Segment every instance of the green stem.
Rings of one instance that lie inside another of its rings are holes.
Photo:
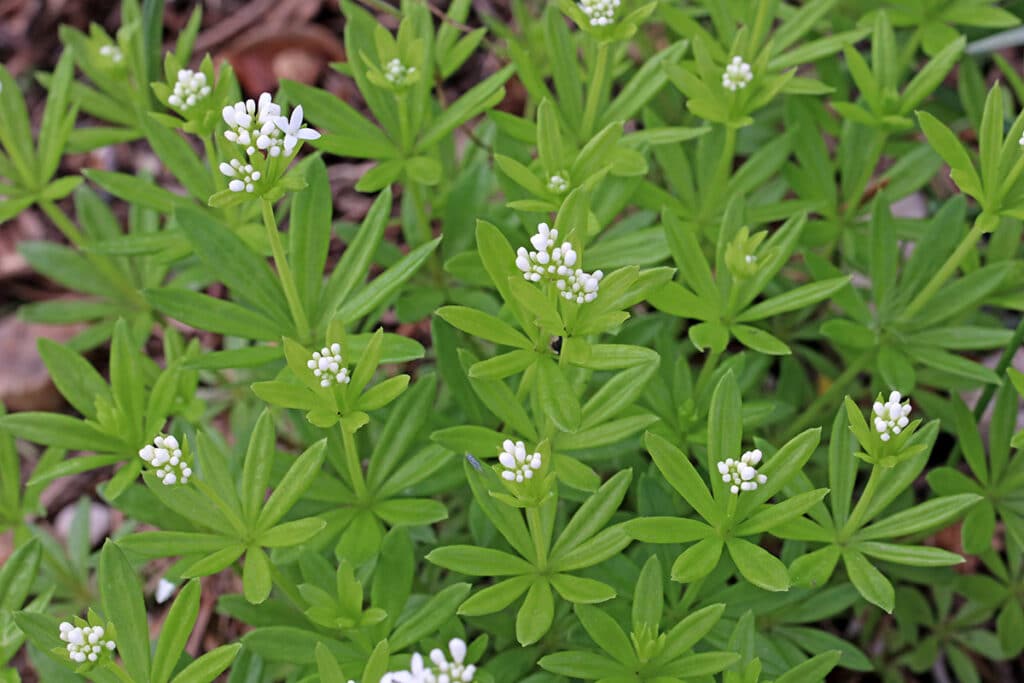
[[[46,200],[39,203],[40,207],[67,239],[73,244],[78,247],[83,247],[85,242],[85,238],[71,219],[55,204],[51,200]]]
[[[845,391],[847,387],[870,361],[873,356],[873,349],[865,352],[844,369],[842,373],[835,379],[826,391],[819,395],[803,413],[799,419],[795,421],[785,433],[783,440],[788,440],[809,426],[819,422],[821,410],[830,406],[837,396]]]
[[[695,398],[701,395],[708,385],[721,357],[721,352],[712,349],[705,361],[700,372],[694,393]]]
[[[872,466],[872,470],[868,482],[850,516],[840,533],[840,538],[845,541],[853,534],[867,521],[865,518],[871,503],[884,476],[886,469],[877,464]]]
[[[264,198],[262,202],[262,212],[268,240],[270,244],[278,273],[296,328],[296,332],[302,342],[308,342],[310,335],[309,323],[303,306],[299,296],[295,280],[286,257],[278,229],[272,203]]]
[[[537,557],[537,565],[541,568],[545,568],[547,564],[547,548],[544,540],[543,525],[540,517],[540,513],[538,507],[526,507],[526,514],[531,537],[534,545],[534,550]]]
[[[726,485],[726,490],[729,497],[727,507],[726,518],[730,521],[734,518],[738,504],[739,495],[731,493],[728,489],[728,485]]]
[[[341,430],[345,460],[345,462],[354,492],[357,498],[361,500],[365,500],[368,489],[364,477],[355,442],[354,435],[345,429],[343,425],[339,425]]]
[[[395,94],[398,113],[399,125],[399,137],[401,148],[407,151],[411,151],[412,144],[411,127],[411,123],[409,117],[409,106],[408,97],[406,92],[400,92]]]
[[[966,257],[974,248],[982,236],[991,229],[991,223],[999,220],[983,212],[976,219],[969,233],[931,278],[925,286],[915,297],[903,312],[902,319],[909,320],[920,311],[955,272]]]
[[[225,186],[220,180],[224,176],[218,172],[217,157],[212,137],[202,136],[202,141],[205,153],[215,188],[219,190]]]
[[[589,139],[592,135],[597,116],[597,111],[609,78],[609,64],[610,50],[608,42],[599,42],[597,49],[597,54],[595,66],[590,78],[590,86],[588,90],[581,126],[581,139]]]

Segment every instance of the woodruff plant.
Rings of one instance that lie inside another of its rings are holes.
[[[507,3],[509,22],[457,0],[442,10],[421,1],[341,3],[347,61],[332,65],[361,97],[349,103],[312,84],[284,80],[275,93],[244,93],[229,65],[192,52],[204,18],[198,8],[165,54],[161,0],[123,0],[118,31],[61,29],[65,50],[51,73],[36,74],[47,95],[40,119],[30,118],[20,80],[0,66],[0,218],[38,210],[66,240],[18,245],[33,268],[76,294],[19,308],[30,322],[85,325],[66,345],[42,339],[37,349],[67,407],[59,412],[0,412],[0,522],[16,545],[0,573],[0,681],[17,681],[31,667],[40,680],[116,682],[607,683],[812,683],[844,669],[896,682],[927,670],[936,680],[1007,681],[1024,675],[1024,536],[1020,350],[1024,336],[1024,113],[1024,82],[1001,55],[985,55],[985,31],[1019,24],[1019,16],[989,0],[865,3],[701,0],[692,5],[612,0]],[[149,147],[163,165],[156,180],[124,169],[65,172],[64,156],[128,142]],[[359,225],[337,220],[329,165],[374,161],[354,187],[375,197]],[[54,534],[45,488],[59,478],[89,474],[64,539]],[[95,549],[92,510],[115,508],[125,520]],[[910,198],[926,207],[919,217],[901,209]],[[988,67],[1003,75],[984,93]]]

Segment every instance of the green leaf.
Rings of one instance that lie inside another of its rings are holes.
[[[444,568],[473,576],[505,576],[531,573],[534,569],[533,565],[513,555],[497,550],[461,545],[438,547],[426,555],[425,559]]]
[[[723,548],[723,540],[716,536],[710,536],[691,546],[677,557],[671,569],[671,580],[683,583],[692,583],[701,579],[711,573],[718,564]]]
[[[296,459],[277,485],[269,498],[259,511],[257,522],[258,528],[265,530],[273,526],[291,509],[320,473],[325,456],[327,439],[322,439],[309,447]]]
[[[441,238],[437,238],[415,248],[365,287],[354,294],[337,310],[335,317],[345,321],[353,321],[388,303],[406,281],[414,275],[437,247]]]
[[[870,541],[857,544],[857,548],[866,555],[888,562],[913,566],[949,566],[962,563],[966,560],[954,553],[938,548],[927,546],[916,546]]]
[[[850,280],[850,276],[843,276],[800,286],[785,293],[771,298],[752,306],[737,316],[736,321],[741,322],[749,322],[771,317],[784,313],[804,308],[824,300],[846,285]]]
[[[99,583],[105,617],[117,627],[117,648],[127,671],[136,681],[150,680],[150,653],[148,624],[138,576],[120,548],[112,540],[106,540],[100,554]]]
[[[153,660],[151,678],[152,683],[165,683],[169,680],[180,657],[184,650],[198,614],[200,597],[200,584],[198,580],[192,579],[182,588],[171,607],[163,624]]]
[[[168,288],[145,290],[143,294],[148,302],[156,309],[171,317],[196,328],[216,333],[263,341],[278,341],[283,336],[290,333],[290,329],[284,328],[271,318],[228,301],[188,290]]]
[[[646,432],[644,439],[645,445],[659,470],[671,486],[709,523],[714,524],[720,519],[720,513],[706,485],[690,461],[688,456],[661,437],[651,432]]]
[[[771,355],[789,355],[793,352],[784,342],[766,331],[749,325],[735,324],[728,329],[735,338],[749,348],[759,352]]]
[[[536,378],[539,403],[545,412],[560,430],[568,432],[575,432],[579,428],[581,420],[581,409],[576,393],[566,377],[561,367],[555,364],[550,358],[540,357],[536,363]]]
[[[535,643],[547,633],[553,623],[554,615],[554,600],[548,580],[537,577],[530,588],[522,605],[517,613],[516,622],[516,637],[521,646],[526,646]]]
[[[436,311],[436,314],[455,327],[471,335],[485,339],[498,344],[524,349],[532,348],[531,342],[520,332],[494,316],[477,310],[461,306],[444,306]]]
[[[850,580],[861,595],[869,602],[879,607],[889,613],[893,610],[895,602],[894,588],[888,579],[861,553],[851,548],[845,548],[842,553]]]
[[[273,417],[269,410],[264,410],[257,420],[249,439],[242,471],[241,492],[242,514],[250,524],[255,522],[265,502],[273,465],[276,439]]]
[[[960,517],[968,509],[983,499],[976,494],[966,493],[952,496],[945,496],[933,499],[892,515],[863,529],[856,534],[856,538],[860,540],[886,539],[913,535],[944,527]]]
[[[245,598],[249,603],[256,604],[262,603],[269,597],[272,587],[271,569],[267,556],[260,547],[251,547],[246,551],[243,569],[243,589]]]
[[[627,665],[634,664],[635,660],[633,646],[628,636],[623,631],[614,618],[601,609],[587,605],[576,605],[575,612],[586,632],[604,653],[610,655],[620,662]]]
[[[551,575],[551,584],[563,599],[578,605],[594,604],[604,602],[612,599],[616,596],[616,592],[611,586],[595,580],[563,573]]]
[[[331,236],[333,206],[331,189],[325,165],[319,157],[308,163],[306,174],[307,187],[294,195],[289,218],[289,247],[288,258],[295,276],[295,285],[308,317],[315,319],[320,299]]]
[[[171,683],[210,683],[231,665],[242,647],[242,643],[224,645],[206,653],[187,666],[184,670],[173,679]]]
[[[119,440],[102,432],[91,423],[60,414],[37,412],[22,412],[0,416],[0,427],[15,436],[31,442],[71,450],[86,450],[107,453],[125,448]]]
[[[730,556],[742,576],[752,584],[768,591],[785,591],[789,589],[790,583],[790,578],[785,566],[780,560],[766,550],[754,544],[739,538],[729,538],[726,543]]]
[[[477,616],[494,613],[505,609],[523,594],[534,582],[534,576],[518,576],[513,578],[501,581],[479,591],[463,603],[458,610],[459,615],[472,616]]]
[[[562,532],[551,551],[552,562],[557,563],[558,559],[575,549],[585,541],[591,538],[604,527],[618,509],[628,490],[632,477],[632,469],[626,469],[618,472],[601,486],[599,490],[588,498],[574,514]]]
[[[708,437],[707,460],[708,472],[717,472],[716,464],[730,458],[736,458],[741,455],[742,433],[742,408],[739,388],[734,375],[731,369],[719,380],[711,399],[707,425]],[[725,487],[720,477],[714,477],[713,491],[724,491]]]

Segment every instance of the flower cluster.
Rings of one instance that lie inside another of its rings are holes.
[[[384,66],[384,76],[390,84],[400,87],[408,84],[410,78],[416,74],[416,67],[405,66],[399,58],[393,58]]]
[[[547,189],[556,194],[564,194],[569,188],[569,182],[567,179],[567,174],[563,172],[554,174],[547,180]]]
[[[275,122],[281,112],[280,106],[273,102],[270,94],[265,92],[260,95],[258,102],[250,99],[223,108],[222,117],[230,129],[224,133],[226,139],[245,148],[248,155],[255,155],[257,148],[271,156],[279,156],[283,145],[281,133]]]
[[[194,106],[202,99],[209,95],[211,90],[205,73],[188,69],[180,69],[177,74],[177,79],[174,85],[172,94],[168,98],[168,104],[180,111],[184,111]]]
[[[244,148],[250,163],[236,160],[220,165],[221,172],[234,179],[229,183],[229,191],[254,193],[256,183],[264,174],[253,167],[266,170],[263,163],[266,158],[288,157],[292,155],[301,140],[317,140],[321,134],[313,129],[304,127],[302,106],[296,106],[290,117],[283,116],[280,106],[273,102],[271,95],[265,92],[256,101],[248,99],[223,108],[222,117],[229,128],[224,134],[226,139]]]
[[[160,435],[155,437],[153,444],[148,444],[137,452],[139,457],[154,468],[156,475],[164,485],[186,484],[192,474],[192,469],[184,456],[177,440],[174,436],[166,436]]]
[[[340,384],[346,384],[350,382],[349,370],[343,366],[343,361],[340,344],[334,343],[328,347],[324,347],[319,351],[313,353],[311,359],[307,362],[307,366],[320,381],[321,386],[326,388],[336,382]]]
[[[591,26],[597,27],[611,25],[615,20],[615,14],[621,3],[621,0],[580,0],[579,7],[588,18]]]
[[[123,60],[123,54],[119,47],[111,44],[100,46],[99,51],[100,55],[108,59],[115,64],[120,64]]]
[[[380,683],[473,683],[477,667],[471,664],[465,664],[467,645],[462,639],[454,638],[449,641],[448,647],[450,660],[440,648],[433,649],[429,654],[430,665],[426,664],[423,657],[419,652],[412,655],[410,670],[386,673],[381,679]]]
[[[767,482],[767,476],[757,472],[756,466],[761,462],[763,455],[759,449],[744,452],[738,461],[731,458],[718,462],[717,467],[722,477],[723,482],[731,484],[730,489],[731,494],[738,494],[742,491],[755,491],[759,486]]]
[[[580,304],[592,301],[597,297],[600,281],[603,277],[603,272],[599,270],[592,273],[588,273],[579,268],[575,268],[579,256],[569,242],[564,242],[559,246],[555,246],[558,238],[558,229],[551,229],[545,222],[538,225],[538,232],[529,240],[536,251],[527,251],[524,247],[520,247],[517,252],[516,265],[528,281],[537,282],[544,280],[553,281],[563,298]]]
[[[499,461],[503,468],[501,475],[503,479],[520,483],[533,478],[535,472],[542,467],[542,455],[538,451],[531,454],[527,452],[524,442],[506,439],[502,444],[503,449],[499,456]]]
[[[262,175],[259,171],[254,170],[253,164],[243,164],[239,159],[233,159],[226,163],[222,162],[219,166],[221,173],[231,179],[228,186],[231,191],[236,192],[244,192],[253,193],[255,188],[255,183],[259,181]]]
[[[65,621],[60,623],[59,627],[61,640],[67,644],[66,648],[70,659],[77,663],[96,662],[105,651],[113,651],[117,644],[112,640],[103,640],[105,633],[103,626],[89,626],[79,627]]]
[[[752,80],[753,76],[750,65],[745,62],[740,56],[734,56],[726,68],[722,76],[722,83],[723,87],[731,91],[745,88]]]
[[[873,410],[874,415],[873,424],[882,441],[888,442],[893,435],[898,435],[909,423],[909,415],[912,409],[909,400],[902,402],[902,394],[897,391],[891,391],[887,402],[883,403],[879,400],[874,401]]]

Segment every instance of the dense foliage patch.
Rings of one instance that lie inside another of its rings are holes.
[[[1024,645],[1024,432],[1017,431],[1024,377],[1012,364],[1024,336],[1024,114],[1024,81],[1003,52],[1018,15],[987,0],[841,2],[761,0],[508,2],[509,21],[454,0],[444,11],[422,1],[342,3],[347,61],[332,66],[355,84],[351,103],[309,84],[284,80],[276,93],[242,93],[231,66],[194,53],[200,10],[163,55],[162,1],[124,0],[119,32],[62,30],[65,49],[54,71],[37,75],[47,91],[45,113],[32,122],[18,82],[0,67],[0,218],[39,209],[67,240],[19,245],[32,268],[79,295],[20,307],[28,321],[84,324],[69,344],[41,340],[38,350],[69,410],[0,415],[0,521],[17,546],[0,573],[0,679],[116,683],[322,681],[334,683],[809,682],[824,680],[1013,681]],[[159,178],[107,170],[62,175],[63,156],[117,144],[147,145],[164,165]],[[78,503],[65,544],[52,534],[40,493],[56,479],[96,471],[103,482]],[[374,198],[360,225],[337,219],[328,165],[374,161],[355,187]],[[96,548],[90,538],[90,508],[99,503],[119,510],[125,521]],[[189,640],[202,605],[211,601],[238,638],[217,631]],[[45,447],[22,461],[15,440]]]

